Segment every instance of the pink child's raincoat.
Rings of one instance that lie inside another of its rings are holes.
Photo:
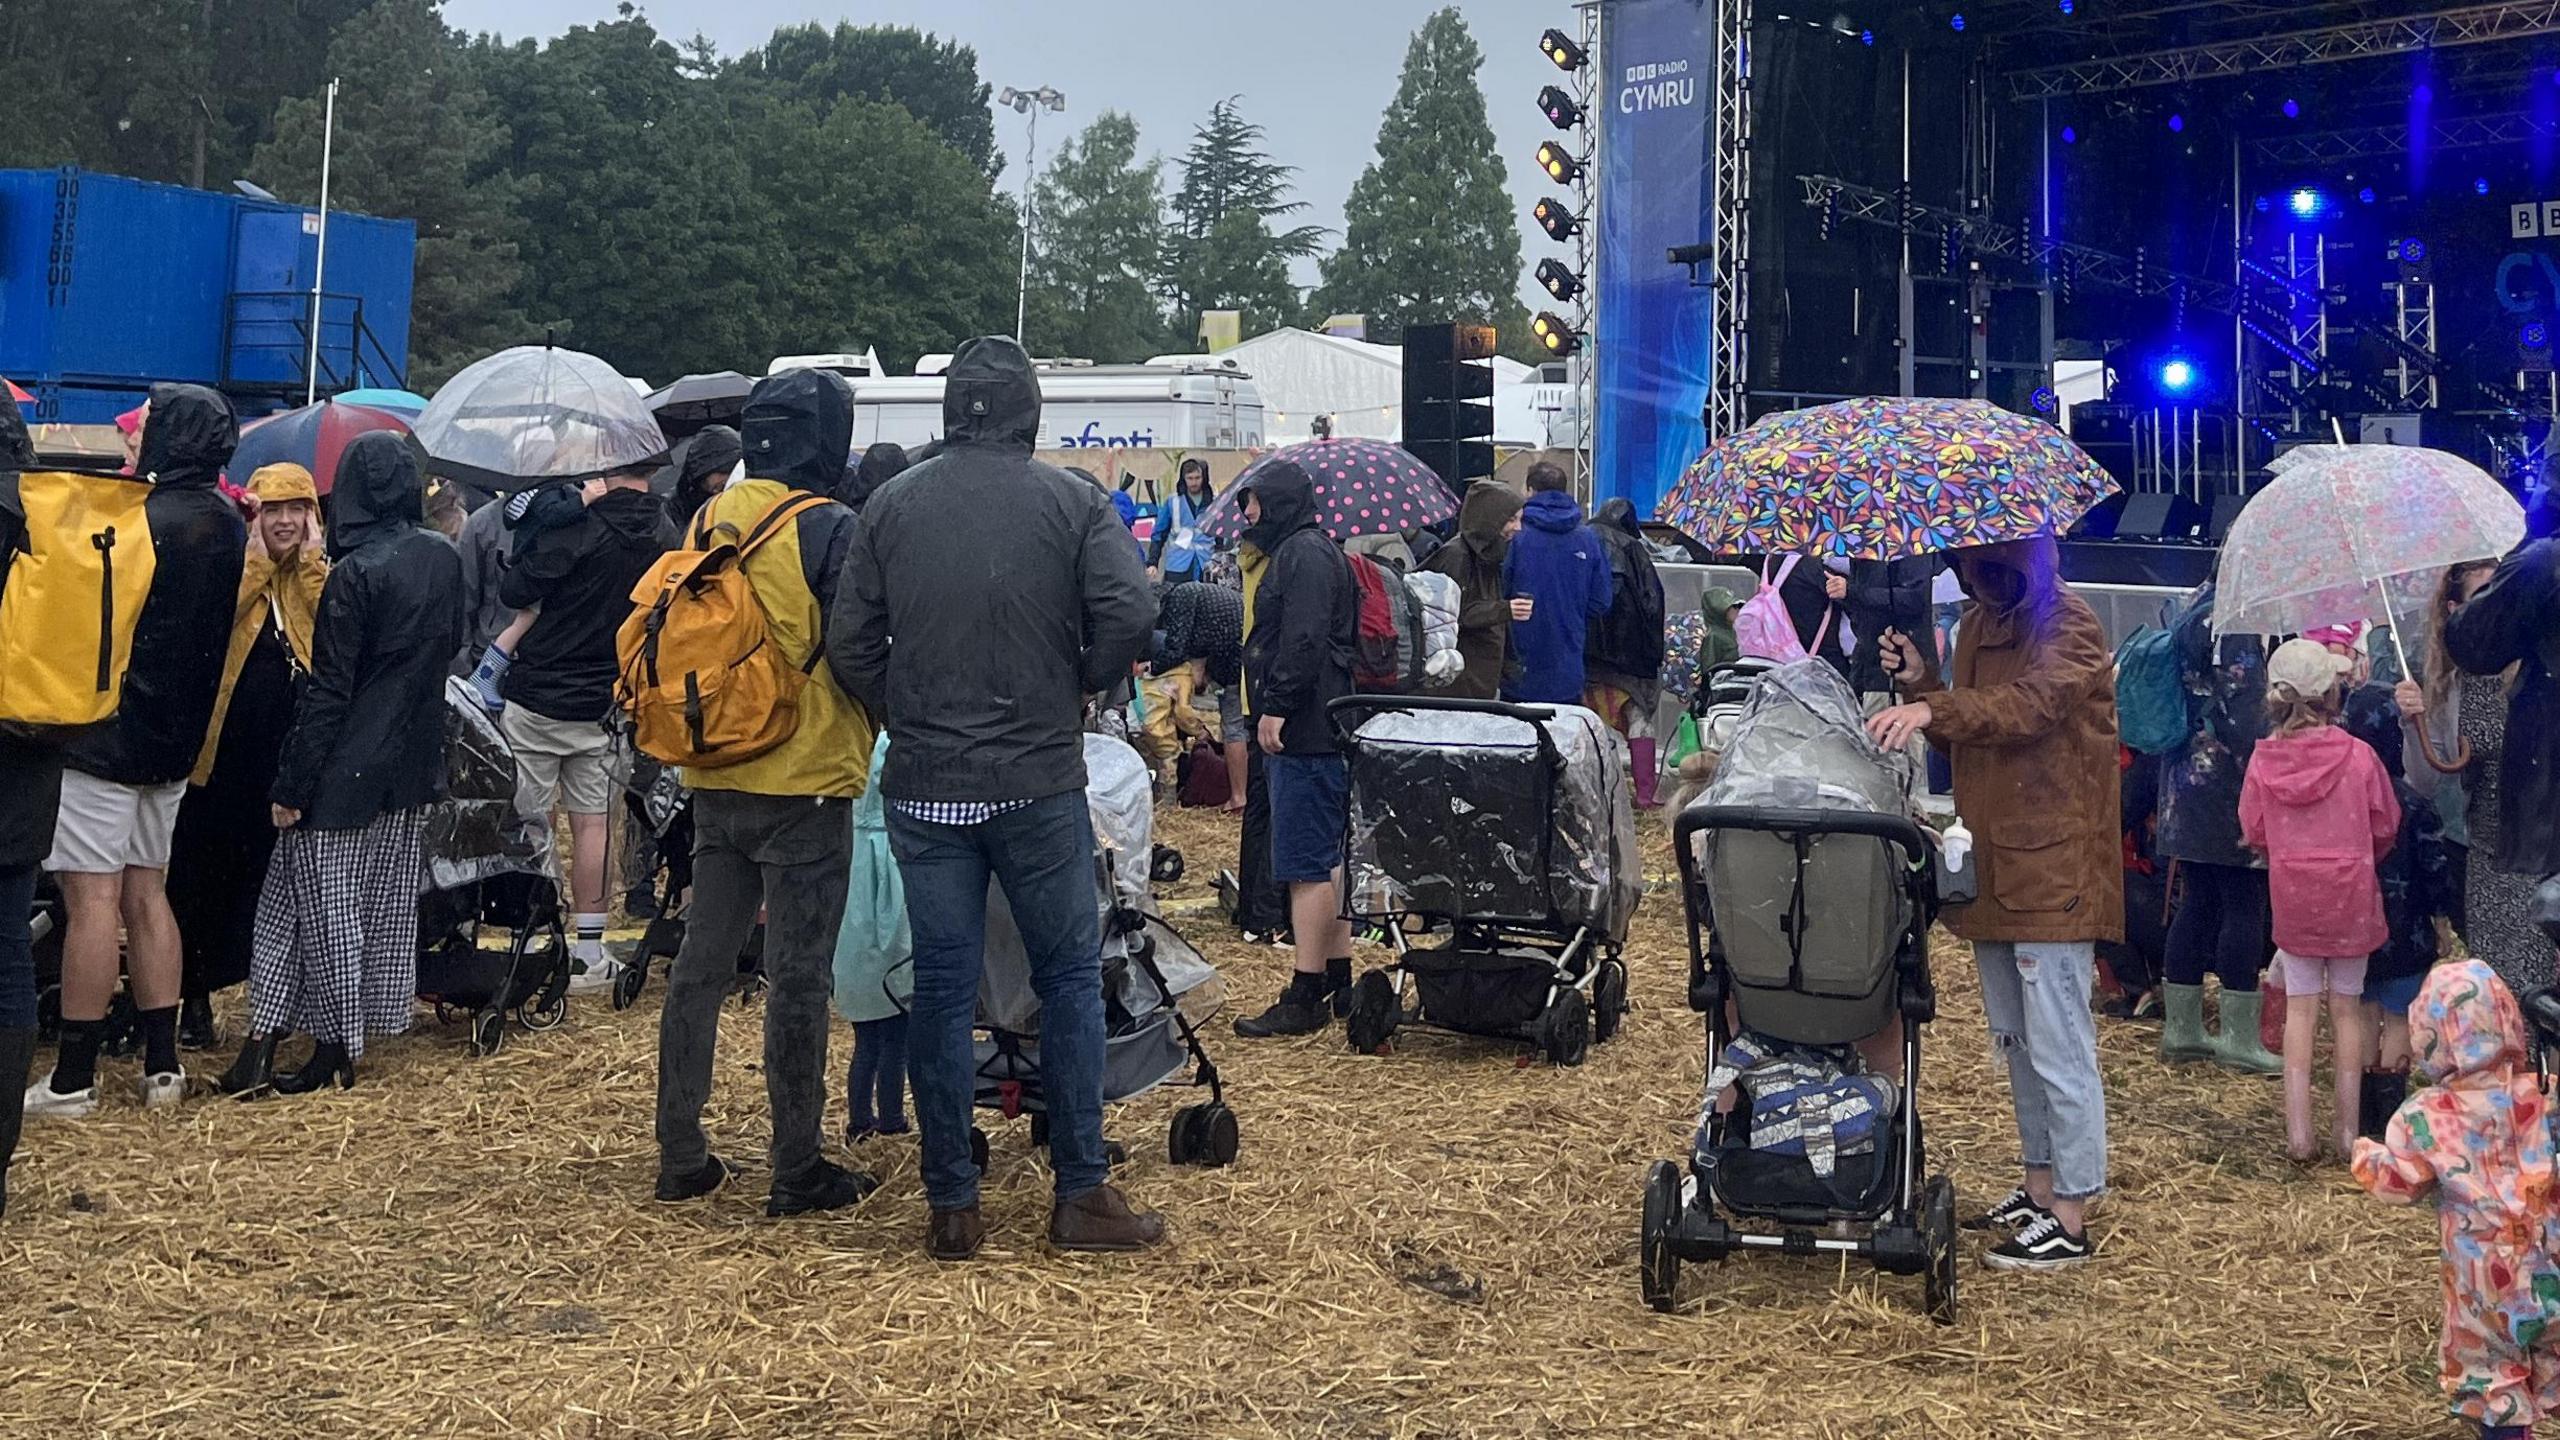
[[[2332,726],[2260,740],[2249,761],[2239,811],[2244,843],[2268,857],[2274,944],[2291,955],[2308,959],[2361,959],[2384,947],[2390,936],[2374,860],[2391,849],[2402,816],[2386,771],[2370,747],[2344,730]]]
[[[2411,1096],[2390,1121],[2383,1141],[2358,1140],[2351,1164],[2357,1183],[2385,1203],[2410,1204],[2437,1195],[2442,1239],[2444,1316],[2439,1371],[2453,1413],[2486,1426],[2525,1426],[2560,1413],[2560,1222],[2560,1199],[2547,1106],[2528,1056],[2526,1030],[2516,998],[2485,964],[2467,961],[2440,965],[2430,973],[2408,1015],[2414,1065],[2432,1084]]]

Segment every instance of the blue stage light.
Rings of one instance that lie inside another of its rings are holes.
[[[2073,15],[2076,10],[2076,0],[2059,0],[2059,12],[2066,17]]]
[[[2529,349],[2540,350],[2548,347],[2550,343],[2550,333],[2546,323],[2539,321],[2532,321],[2522,327],[2519,338],[2522,345]]]
[[[2199,377],[2196,366],[2189,360],[2182,358],[2171,358],[2160,365],[2157,375],[2161,390],[2169,396],[2181,396],[2193,389]]]
[[[1871,29],[1865,29],[1860,32],[1859,39],[1864,46],[1871,47],[1875,46],[1877,42],[1876,32]]]
[[[2476,195],[2485,196],[2491,193],[2491,183],[2486,177],[2475,179],[2474,187]]]
[[[2038,387],[2031,396],[2031,405],[2036,414],[2050,416],[2057,412],[2059,399],[2058,394],[2051,387]],[[2066,6],[2070,0],[2065,0]]]
[[[2377,202],[2377,192],[2371,187],[2364,187],[2358,193],[2359,202],[2366,205],[2371,205]]]
[[[2300,110],[2299,103],[2291,97],[2283,102],[2282,111],[2287,119],[2299,118]]]
[[[2075,127],[2066,124],[2061,130],[2060,135],[2062,142],[2067,145],[2076,144],[2079,137]]]
[[[2326,195],[2316,187],[2304,186],[2293,190],[2288,199],[2288,208],[2297,219],[2312,220],[2324,214],[2328,207]]]
[[[2255,209],[2262,214],[2271,213],[2273,208],[2273,201],[2269,196],[2261,195],[2255,199]]]
[[[2167,120],[2168,129],[2173,133],[2182,133],[2185,128],[2186,123],[2182,113],[2172,113]]]
[[[2429,252],[2423,241],[2413,237],[2403,241],[2399,248],[2399,258],[2405,263],[2414,265],[2424,263]]]
[[[1950,21],[1951,28],[1954,32],[1961,33],[1966,29],[1967,23],[1966,18],[1961,12],[1951,16]]]

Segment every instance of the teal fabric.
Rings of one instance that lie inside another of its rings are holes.
[[[850,883],[836,947],[834,1005],[840,1015],[857,1024],[906,1014],[913,991],[912,941],[902,880],[888,840],[880,777],[891,740],[885,732],[876,740],[868,786],[856,804]]]

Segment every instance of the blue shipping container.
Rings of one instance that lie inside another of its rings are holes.
[[[217,385],[250,413],[300,401],[306,381],[321,217],[304,207],[68,169],[0,171],[0,372],[37,396],[34,419],[67,423],[104,423],[160,380]],[[321,392],[368,386],[406,387],[415,225],[334,211],[328,218],[325,288],[319,307]]]

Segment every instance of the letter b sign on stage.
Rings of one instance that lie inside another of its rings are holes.
[[[1690,268],[1668,261],[1671,248],[1697,246],[1711,237],[1710,148],[1713,0],[1609,0],[1601,10],[1599,109],[1602,113],[1596,329],[1597,397],[1595,468],[1599,497],[1625,496],[1649,516],[1702,449],[1711,375],[1713,293],[1691,282]]]

